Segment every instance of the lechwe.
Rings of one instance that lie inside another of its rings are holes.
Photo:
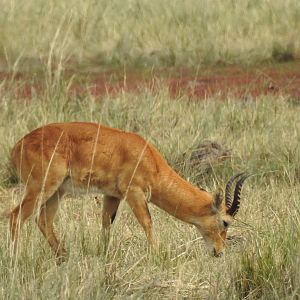
[[[9,213],[10,223],[10,229],[13,241],[17,238],[20,228],[24,222],[33,212],[34,208],[38,208],[37,224],[53,250],[58,257],[64,257],[67,253],[56,237],[53,230],[53,220],[57,211],[59,202],[63,194],[69,190],[77,187],[89,191],[90,187],[95,187],[104,194],[102,218],[103,228],[108,231],[114,220],[119,204],[122,199],[126,200],[139,222],[143,227],[150,244],[156,246],[156,240],[153,232],[151,218],[147,205],[147,195],[150,196],[150,201],[173,216],[183,221],[194,225],[199,229],[212,255],[220,257],[223,253],[227,230],[239,208],[241,187],[247,176],[243,174],[237,174],[228,181],[225,192],[225,204],[219,192],[214,196],[193,186],[182,178],[170,167],[157,150],[140,136],[136,134],[106,127],[99,124],[83,123],[62,123],[50,124],[35,130],[23,137],[15,146],[12,151],[12,160],[22,181],[26,185],[25,195],[21,203]],[[233,202],[231,195],[231,187],[234,181],[239,178],[235,188]]]

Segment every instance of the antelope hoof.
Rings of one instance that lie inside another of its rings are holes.
[[[57,265],[61,265],[62,263],[66,262],[68,258],[68,254],[67,254],[66,250],[63,249],[56,253],[56,263]]]

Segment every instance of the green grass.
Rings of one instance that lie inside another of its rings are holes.
[[[0,299],[154,299],[158,298],[171,299],[298,299],[300,295],[299,266],[299,227],[300,157],[299,144],[300,122],[299,106],[287,97],[266,97],[245,101],[229,98],[224,101],[216,99],[200,102],[193,102],[184,97],[172,99],[163,83],[156,93],[144,89],[138,94],[122,93],[95,98],[86,92],[79,99],[68,95],[69,82],[56,75],[45,79],[45,90],[39,96],[34,93],[32,101],[26,102],[15,97],[15,90],[22,82],[2,82],[0,108],[0,165],[0,209],[5,210],[19,203],[22,195],[22,187],[17,184],[9,166],[9,151],[16,141],[29,131],[46,123],[61,121],[93,121],[139,133],[154,144],[171,164],[182,158],[182,154],[207,139],[213,139],[232,149],[232,156],[229,160],[211,166],[205,175],[195,168],[188,167],[187,161],[179,171],[185,178],[211,191],[223,184],[233,173],[243,170],[256,174],[244,185],[240,212],[229,233],[238,236],[236,243],[228,241],[225,258],[215,259],[209,256],[203,242],[192,227],[176,220],[154,206],[150,207],[160,246],[159,253],[153,253],[149,250],[144,232],[125,203],[121,207],[107,251],[101,239],[100,209],[91,196],[67,197],[62,203],[56,223],[57,232],[71,254],[67,262],[58,267],[50,250],[32,220],[23,229],[17,255],[13,256],[6,221],[0,223]]]
[[[241,63],[247,65],[270,61],[286,61],[299,58],[300,50],[299,34],[300,26],[300,3],[296,0],[264,0],[260,1],[246,0],[241,1],[221,0],[210,1],[206,0],[167,0],[163,1],[131,0],[121,1],[87,0],[59,0],[53,1],[23,0],[16,2],[5,0],[1,4],[0,19],[0,70],[9,71],[40,71],[45,64],[49,68],[61,66],[83,70],[102,70],[106,68],[158,68],[183,66],[200,67],[204,65]]]

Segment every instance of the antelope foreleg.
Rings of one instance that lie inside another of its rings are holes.
[[[127,193],[126,199],[137,219],[144,229],[148,240],[151,246],[155,248],[158,246],[157,241],[154,234],[153,229],[151,217],[147,204],[145,195],[143,191],[139,188],[130,188]]]

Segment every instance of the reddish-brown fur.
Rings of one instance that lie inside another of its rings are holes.
[[[66,253],[53,232],[53,220],[58,207],[59,200],[63,194],[74,187],[79,187],[88,190],[95,186],[105,194],[102,219],[104,229],[108,231],[115,216],[121,199],[125,199],[133,211],[138,220],[143,227],[150,243],[156,246],[156,241],[152,228],[151,218],[147,205],[148,200],[180,220],[194,225],[199,229],[212,252],[217,256],[222,253],[227,230],[224,226],[224,221],[230,222],[232,218],[226,212],[224,203],[216,204],[212,195],[193,186],[178,175],[167,163],[156,149],[139,135],[110,128],[94,123],[58,123],[44,126],[29,133],[16,144],[12,151],[12,160],[22,181],[26,187],[25,195],[21,203],[10,214],[10,226],[13,241],[17,237],[20,227],[32,213],[35,207],[39,208],[39,215],[37,222],[39,227],[57,256],[64,257]]]

